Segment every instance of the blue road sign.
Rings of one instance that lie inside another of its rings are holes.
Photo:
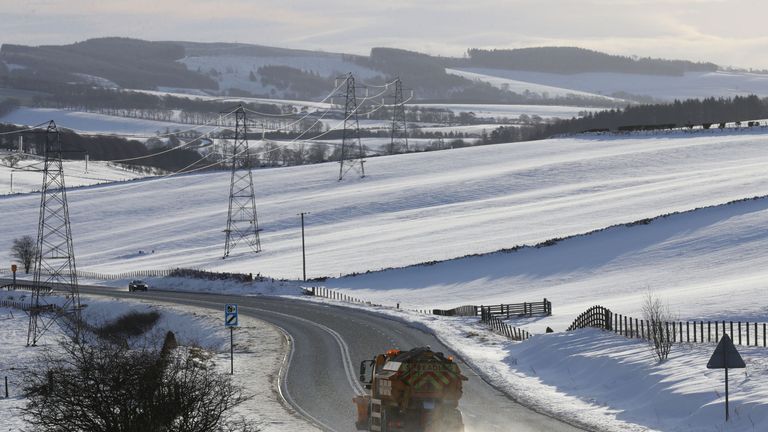
[[[226,304],[225,309],[225,327],[234,327],[238,326],[238,308],[237,304]]]

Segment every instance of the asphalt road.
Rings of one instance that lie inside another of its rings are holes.
[[[399,321],[365,311],[310,302],[264,296],[248,297],[156,291],[130,293],[109,288],[81,287],[81,293],[148,299],[215,309],[223,312],[224,303],[237,303],[242,314],[274,324],[288,334],[293,347],[281,381],[281,392],[291,405],[318,426],[326,430],[342,432],[354,431],[355,410],[352,401],[353,396],[362,392],[357,376],[360,362],[388,349],[394,348],[405,349],[429,345],[432,349],[456,355],[432,335]],[[464,394],[459,406],[468,432],[505,431],[526,432],[530,431],[567,432],[583,430],[535,412],[517,403],[484,381],[468,365],[458,360],[463,373],[470,379],[464,383]]]

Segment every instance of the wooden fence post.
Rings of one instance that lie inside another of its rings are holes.
[[[746,329],[746,345],[749,346],[750,344],[750,339],[749,326],[749,322],[747,322],[745,323]]]
[[[756,323],[754,323],[754,332],[755,346],[758,346],[758,324]]]

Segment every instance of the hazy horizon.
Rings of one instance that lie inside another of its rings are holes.
[[[518,48],[538,46],[575,46],[618,55],[692,60],[745,68],[768,68],[768,60],[760,55],[768,45],[768,37],[761,33],[762,12],[768,12],[768,5],[752,0],[585,0],[577,2],[566,0],[477,0],[470,5],[464,2],[429,0],[358,1],[353,8],[338,0],[329,0],[321,4],[303,1],[287,4],[274,0],[246,1],[169,0],[161,2],[137,0],[129,4],[113,1],[0,0],[4,16],[0,23],[1,42],[34,45],[59,45],[100,37],[114,36],[153,40],[170,40],[204,42],[237,42],[291,48],[367,55],[372,47],[383,46],[408,49],[436,55],[461,56],[469,48]]]

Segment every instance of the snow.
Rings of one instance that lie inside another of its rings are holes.
[[[444,318],[378,308],[380,312],[407,319],[436,333],[491,381],[528,405],[606,430],[733,431],[764,430],[768,425],[766,348],[740,348],[749,368],[732,374],[733,422],[726,427],[722,422],[721,373],[703,368],[714,345],[677,346],[668,362],[656,364],[642,343],[595,331],[541,335],[546,325],[562,332],[579,313],[598,303],[618,313],[639,317],[641,297],[652,289],[680,319],[768,320],[765,260],[768,232],[768,198],[722,204],[740,198],[767,195],[765,129],[735,130],[575,137],[368,159],[367,178],[336,181],[338,164],[324,164],[254,172],[264,251],[255,256],[240,251],[221,261],[229,179],[228,173],[212,173],[70,190],[68,194],[78,263],[80,269],[111,272],[187,265],[298,279],[301,271],[301,243],[297,212],[311,211],[306,219],[309,277],[364,271],[453,258],[601,230],[560,241],[553,245],[327,280],[324,285],[360,299],[412,309],[547,300],[553,301],[553,317],[512,320],[514,324],[539,335],[523,343],[506,342],[469,318]],[[20,232],[35,232],[38,195],[0,198],[0,210],[15,217],[0,219],[0,243],[7,244]],[[200,282],[191,289],[213,292],[297,295],[297,282],[277,282],[253,286]],[[152,280],[168,289],[188,289],[190,283],[177,280]],[[673,212],[685,212],[630,227],[622,224]],[[0,261],[10,261],[5,248],[0,248]],[[138,256],[136,250],[156,250]]]
[[[230,174],[225,172],[185,175],[126,184],[97,186],[68,192],[78,266],[83,270],[113,272],[186,266],[259,273],[275,277],[297,278],[301,273],[301,239],[298,212],[310,211],[306,228],[308,271],[310,278],[402,266],[535,243],[675,211],[726,202],[736,198],[765,194],[768,181],[763,174],[767,164],[764,148],[765,134],[761,130],[623,137],[605,136],[558,139],[374,158],[367,160],[365,180],[351,175],[339,183],[337,163],[254,171],[263,252],[254,255],[239,248],[228,260],[221,260],[227,211]],[[17,218],[0,220],[0,244],[8,244],[21,232],[35,233],[39,200],[37,194],[0,199],[0,210]],[[10,261],[6,248],[0,248],[0,260]],[[156,250],[155,254],[136,255],[137,250]]]
[[[235,342],[235,374],[239,383],[252,398],[234,410],[233,416],[244,416],[260,426],[262,431],[273,432],[291,430],[315,430],[311,426],[287,411],[275,391],[277,371],[282,363],[287,348],[283,335],[273,326],[244,315],[240,317],[241,325],[237,330]],[[174,332],[180,344],[191,344],[202,347],[216,353],[214,360],[222,372],[229,373],[229,333],[222,324],[222,314],[210,310],[135,300],[115,299],[99,296],[81,296],[81,303],[86,305],[83,310],[83,316],[92,323],[106,322],[131,311],[145,311],[158,310],[162,316],[150,333],[161,338],[168,329]],[[21,392],[23,370],[30,364],[30,348],[25,347],[28,318],[22,311],[0,307],[0,338],[3,342],[3,349],[0,355],[1,374],[9,376],[10,399],[0,398],[0,416],[2,423],[0,431],[21,431],[25,424],[18,411],[26,402]],[[34,351],[57,349],[57,341],[63,334],[54,324]],[[28,293],[20,292],[0,292],[0,299],[28,300]]]
[[[491,118],[506,118],[515,119],[524,114],[532,117],[536,115],[544,119],[550,119],[554,118],[569,119],[575,117],[579,117],[581,112],[586,112],[600,110],[595,108],[586,107],[543,105],[525,105],[503,104],[426,104],[414,103],[417,107],[443,109],[449,110],[457,114],[461,112],[472,112],[476,114],[476,117]]]
[[[506,127],[519,127],[522,125],[514,125],[490,123],[492,124],[463,125],[459,126],[433,126],[419,127],[418,130],[424,132],[440,132],[445,134],[454,133],[462,133],[479,137],[484,132],[490,134],[493,130],[503,126]],[[417,129],[409,125],[409,129],[412,131]]]
[[[160,133],[164,133],[167,128],[171,131],[178,130],[187,130],[193,128],[203,134],[216,126],[204,127],[198,127],[188,124],[138,119],[59,109],[43,108],[31,108],[21,107],[0,118],[0,122],[21,125],[35,125],[52,120],[61,128],[71,129],[77,132],[111,134],[120,134],[137,139],[145,138]]]
[[[64,160],[65,184],[70,187],[84,186],[117,181],[126,181],[143,177],[143,175],[102,161],[89,161],[87,173],[85,169],[85,162],[81,160]],[[27,159],[21,160],[15,168],[0,163],[0,195],[15,193],[23,193],[40,190],[42,183],[42,174],[38,172],[25,171],[22,169],[40,169],[42,165],[42,159],[27,155]],[[10,154],[0,151],[0,160]],[[13,174],[13,190],[11,190],[10,174]]]
[[[385,315],[394,319],[408,322],[414,327],[434,334],[472,367],[471,373],[475,372],[520,403],[542,413],[567,420],[589,430],[612,432],[642,432],[651,431],[684,432],[745,432],[765,429],[768,425],[768,361],[765,348],[737,347],[748,368],[730,371],[730,422],[724,422],[723,370],[707,370],[706,365],[715,348],[716,343],[698,344],[675,344],[667,361],[658,362],[646,342],[592,329],[536,335],[523,342],[514,342],[493,332],[476,318],[435,316],[392,306],[376,306],[339,302],[313,297],[302,297],[308,301],[340,305]],[[434,290],[433,296],[443,295]]]
[[[615,227],[592,234],[563,240],[552,246],[459,259],[424,267],[413,267],[332,280],[325,285],[355,297],[386,304],[402,303],[405,308],[448,308],[464,304],[491,304],[536,301],[546,298],[553,303],[554,316],[516,323],[532,332],[541,334],[546,326],[563,331],[578,314],[595,304],[606,306],[615,312],[641,318],[641,300],[649,288],[668,303],[674,315],[684,320],[700,320],[768,321],[767,297],[763,282],[767,276],[762,264],[768,237],[768,199],[764,198],[703,209],[662,218],[647,224]]]
[[[511,342],[466,319],[421,317],[412,318],[427,326],[474,366],[486,378],[521,402],[538,410],[585,425],[589,429],[620,432],[631,431],[703,432],[708,431],[752,431],[768,429],[768,365],[764,348],[740,347],[739,351],[747,364],[747,369],[730,371],[730,398],[731,420],[726,424],[724,420],[724,382],[722,370],[707,370],[706,365],[716,344],[677,344],[666,362],[658,363],[645,342],[625,338],[595,329],[540,335],[521,343]]]
[[[211,77],[218,81],[220,90],[235,89],[241,89],[252,93],[269,94],[283,95],[285,91],[261,84],[257,71],[261,66],[274,65],[287,66],[309,72],[314,72],[323,77],[337,76],[351,72],[359,79],[365,80],[382,75],[382,73],[344,60],[342,54],[315,54],[317,55],[275,56],[245,56],[227,55],[205,56],[192,56],[179,60],[190,70],[206,73],[214,69],[221,74]],[[251,71],[258,78],[254,81],[249,80]]]
[[[157,96],[170,96],[189,99],[199,99],[209,101],[232,102],[233,104],[239,102],[262,104],[285,105],[300,107],[305,107],[319,109],[326,109],[331,107],[330,103],[300,100],[265,98],[247,97],[232,97],[212,96],[204,94],[193,93],[191,88],[184,92],[165,91],[161,90],[157,91],[132,89],[126,89],[126,91],[149,94]]]
[[[563,399],[562,392],[592,406],[586,411],[590,418],[603,411],[619,425],[609,428],[617,431],[649,429],[667,431],[712,431],[716,430],[739,431],[764,430],[768,429],[768,365],[764,348],[739,348],[747,364],[747,369],[730,371],[730,399],[731,419],[726,425],[724,417],[724,374],[722,370],[708,370],[706,365],[714,349],[714,344],[676,346],[667,361],[660,363],[654,358],[647,344],[637,340],[629,340],[597,330],[583,330],[577,332],[539,336],[525,343],[516,344],[504,343],[489,351],[500,351],[504,358],[499,362],[493,362],[499,375],[514,375],[520,379],[508,379],[508,386],[514,386],[517,394],[532,394],[531,398],[542,404]],[[568,402],[556,405],[561,414],[569,415],[579,405]],[[627,422],[641,427],[630,427],[620,422]],[[587,417],[583,410],[576,416]],[[546,391],[540,391],[541,384],[545,386]]]
[[[503,79],[538,85],[551,86],[572,91],[580,91],[595,94],[611,95],[617,92],[648,96],[668,101],[680,99],[744,95],[755,94],[762,96],[768,95],[768,74],[720,71],[712,72],[688,72],[681,76],[651,75],[611,73],[556,74],[552,73],[475,68],[461,68],[461,72],[485,75],[490,83]]]
[[[446,69],[446,73],[459,76],[474,81],[486,82],[497,88],[511,91],[519,94],[534,93],[545,99],[549,98],[574,96],[612,101],[613,102],[622,102],[622,100],[597,94],[544,85],[521,81],[480,73],[457,69]],[[498,73],[496,70],[492,72]]]

